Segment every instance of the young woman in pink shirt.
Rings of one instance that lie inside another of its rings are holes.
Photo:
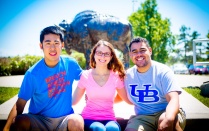
[[[130,104],[132,104],[128,99],[126,93],[126,89],[125,91],[124,84],[125,70],[121,61],[117,57],[113,47],[108,41],[100,40],[93,48],[90,55],[90,65],[91,69],[83,71],[80,79],[78,83],[78,86],[75,91],[73,97],[73,105],[77,104],[84,94],[86,92],[87,97],[86,104],[81,114],[84,119],[85,131],[120,131],[120,127],[116,120],[115,115],[113,108],[114,100],[115,100],[116,92],[117,90],[118,95],[125,101]]]

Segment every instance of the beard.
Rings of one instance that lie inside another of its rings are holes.
[[[145,67],[149,64],[146,62],[145,63],[141,64],[143,63],[136,63],[136,66],[139,68]]]
[[[135,61],[135,63],[134,64],[139,68],[147,67],[146,66],[150,63],[146,60],[141,62]]]

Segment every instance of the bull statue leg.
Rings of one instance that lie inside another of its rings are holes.
[[[88,69],[91,67],[89,65],[90,61],[90,57],[91,49],[86,49],[84,53],[84,54],[86,61],[86,67],[84,68]]]
[[[129,64],[130,60],[129,55],[128,47],[127,45],[123,52],[124,54],[123,55],[124,65],[125,69],[128,69],[130,65]]]

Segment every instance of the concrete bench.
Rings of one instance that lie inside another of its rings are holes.
[[[186,92],[184,90],[180,96],[180,103],[181,107],[185,110],[187,119],[187,123],[184,131],[202,131],[208,128],[209,131],[209,125],[208,127],[209,121],[209,108],[204,105],[195,98]],[[133,106],[129,105],[124,102],[121,102],[114,105],[115,114],[117,118],[117,120],[121,126],[122,130],[123,131],[125,128],[129,118],[132,115],[134,115],[134,110]],[[6,122],[6,120],[11,109],[17,99],[17,96],[14,97],[1,105],[0,106],[0,130],[2,130]],[[82,100],[77,105],[73,107],[76,113],[80,114],[85,104],[85,101],[83,97]],[[25,112],[27,112],[28,102],[24,111]]]

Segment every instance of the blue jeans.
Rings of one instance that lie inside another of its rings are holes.
[[[121,131],[120,125],[115,121],[109,120],[93,120],[85,119],[84,122],[84,130],[87,131]]]

